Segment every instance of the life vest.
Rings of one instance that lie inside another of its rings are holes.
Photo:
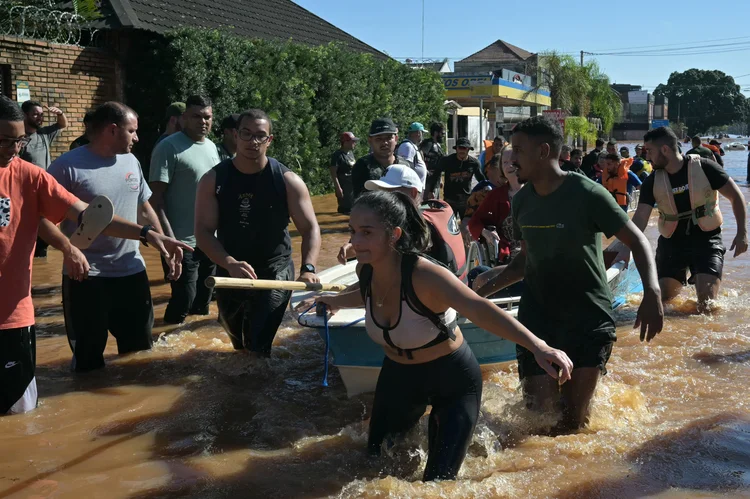
[[[611,175],[608,169],[604,169],[602,172],[602,184],[609,192],[613,194],[618,205],[623,206],[628,206],[628,200],[627,189],[629,168],[633,162],[633,158],[621,159],[616,175]]]
[[[493,145],[494,141],[488,140],[484,140],[485,157],[484,158],[484,166],[488,165],[490,161],[493,157],[494,156],[494,152]]]
[[[678,214],[671,185],[667,173],[662,169],[656,171],[654,181],[654,196],[659,213],[658,228],[660,234],[666,238],[670,238],[674,233],[680,220],[689,219],[702,230],[706,232],[712,231],[722,226],[723,218],[718,203],[718,192],[712,188],[701,166],[700,156],[690,154],[688,164],[688,185],[691,207],[691,211]]]
[[[702,146],[710,150],[714,153],[721,156],[722,154],[722,150],[718,147],[714,145],[705,143],[703,143]]]
[[[639,175],[643,172],[644,172],[648,175],[649,175],[653,172],[653,168],[650,162],[639,156],[635,156],[634,160],[636,159],[640,161],[643,166],[642,170],[638,172],[638,176]]]
[[[433,245],[428,254],[445,265],[458,277],[463,281],[466,276],[468,267],[464,243],[459,224],[450,205],[444,201],[432,199],[428,201],[420,207],[422,214],[426,221],[430,223],[434,229]]]

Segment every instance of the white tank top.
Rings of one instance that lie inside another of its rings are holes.
[[[372,298],[368,294],[366,302],[366,330],[371,339],[382,346],[389,346],[385,339],[384,330],[388,331],[392,341],[395,346],[404,350],[420,348],[434,340],[440,335],[441,331],[430,319],[416,312],[409,304],[407,300],[402,297],[399,309],[399,317],[395,325],[386,328],[376,322],[371,313]],[[457,314],[454,309],[450,308],[438,315],[445,326],[455,322]]]

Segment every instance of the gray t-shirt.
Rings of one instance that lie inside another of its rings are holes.
[[[82,146],[64,154],[55,160],[49,167],[49,173],[64,187],[84,202],[90,202],[96,195],[105,195],[113,202],[115,214],[130,222],[137,223],[140,206],[150,198],[151,192],[145,180],[139,162],[133,154],[118,155],[112,159],[99,156],[90,151],[89,146]],[[139,241],[111,237],[100,235],[84,253],[91,267],[89,276],[106,277],[121,277],[135,274],[145,270],[145,264],[139,250]],[[65,220],[61,226],[63,233],[70,237],[76,229],[76,223]]]
[[[161,141],[152,153],[149,177],[150,182],[163,182],[168,184],[165,195],[165,210],[176,239],[195,247],[196,243],[194,232],[194,219],[197,185],[204,174],[220,162],[216,145],[207,139],[202,142],[195,142],[182,132],[178,132]]]
[[[36,133],[31,134],[29,144],[23,149],[19,155],[22,159],[38,166],[48,171],[51,162],[50,147],[53,142],[60,132],[60,126],[56,123],[45,127],[39,128]]]

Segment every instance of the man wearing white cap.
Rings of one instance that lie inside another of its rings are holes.
[[[423,191],[423,184],[416,172],[406,165],[393,165],[388,168],[386,175],[377,180],[369,180],[365,182],[365,189],[370,190],[398,191],[410,197],[419,208],[429,227],[432,245],[426,253],[426,255],[443,264],[461,279],[465,278],[467,266],[467,260],[458,222],[450,205],[442,200],[430,200],[420,205]],[[347,260],[356,256],[351,243],[346,243],[341,247],[338,257],[340,263],[344,264]]]
[[[397,155],[407,160],[412,168],[418,175],[424,188],[427,176],[427,168],[426,163],[418,147],[422,140],[423,134],[426,130],[422,124],[418,122],[413,122],[407,130],[407,139],[400,143],[397,150]]]

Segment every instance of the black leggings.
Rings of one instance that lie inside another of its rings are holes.
[[[433,407],[429,417],[428,438],[428,457],[423,480],[446,479],[455,479],[461,466],[471,441],[480,408],[482,388],[482,379],[479,364],[465,340],[457,350],[448,355],[430,362],[419,364],[401,364],[386,357],[377,384],[373,405],[368,444],[370,454],[379,455],[383,440],[389,435],[407,432],[417,424],[428,404]]]

